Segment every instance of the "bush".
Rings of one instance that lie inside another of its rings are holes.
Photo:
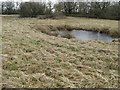
[[[35,17],[41,14],[44,14],[45,10],[45,6],[46,8],[45,4],[36,2],[24,2],[26,3],[21,3],[20,8],[20,16],[23,17]]]
[[[15,2],[7,1],[9,2],[5,1],[7,2],[1,2],[1,8],[0,9],[2,10],[2,14],[6,14],[9,15],[14,14],[18,14],[18,9],[15,9],[16,5],[17,7],[17,2],[15,6]]]

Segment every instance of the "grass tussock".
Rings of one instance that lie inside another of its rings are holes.
[[[112,40],[112,42],[120,42],[120,38]]]
[[[57,28],[51,25],[38,25],[34,27],[36,28],[35,29],[42,32],[43,33],[53,36],[58,36],[59,33],[54,30],[57,30]]]
[[[70,32],[66,31],[65,31],[63,35],[61,35],[61,37],[71,39],[71,38],[75,38]]]

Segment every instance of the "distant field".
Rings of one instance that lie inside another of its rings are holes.
[[[118,21],[110,20],[95,19],[81,18],[68,17],[67,19],[53,20],[49,19],[47,20],[43,20],[32,18],[26,18],[10,17],[6,16],[2,18],[3,22],[3,33],[2,37],[3,47],[3,78],[2,76],[3,82],[3,87],[16,88],[24,87],[25,88],[46,88],[44,87],[53,88],[64,88],[68,87],[75,88],[117,88],[118,86],[118,50],[118,42],[113,42],[91,41],[84,41],[73,39],[68,39],[60,37],[50,36],[46,34],[40,32],[35,29],[35,26],[44,25],[54,25],[52,26],[64,25],[66,24],[73,27],[78,27],[83,29],[94,30],[102,31],[109,32],[109,34],[114,35],[118,35]]]

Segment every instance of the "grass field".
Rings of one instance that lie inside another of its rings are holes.
[[[94,19],[80,18],[68,17],[67,19],[59,20],[45,20],[25,18],[21,18],[4,16],[3,19],[3,33],[2,37],[3,49],[3,55],[2,53],[3,61],[3,87],[7,87],[12,88],[16,87],[17,88],[21,87],[32,88],[56,87],[57,88],[63,87],[64,88],[68,87],[75,88],[77,87],[82,88],[80,87],[87,88],[117,88],[118,86],[118,42],[113,42],[91,41],[83,41],[74,39],[68,39],[60,37],[50,36],[46,34],[42,33],[37,30],[36,30],[35,26],[44,25],[64,25],[66,24],[75,27],[92,30],[108,30],[110,34],[116,34],[118,33],[117,29],[119,29],[117,25],[118,21],[108,20],[100,20]]]

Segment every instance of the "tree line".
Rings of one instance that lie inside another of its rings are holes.
[[[59,2],[54,4],[51,2],[46,3],[44,2],[20,2],[22,3],[14,2],[2,2],[2,14],[20,14],[21,17],[37,17],[39,15],[49,15],[59,13],[61,13],[67,16],[82,17],[98,18],[105,19],[110,19],[119,20],[120,8],[119,10],[120,4],[119,2]]]

